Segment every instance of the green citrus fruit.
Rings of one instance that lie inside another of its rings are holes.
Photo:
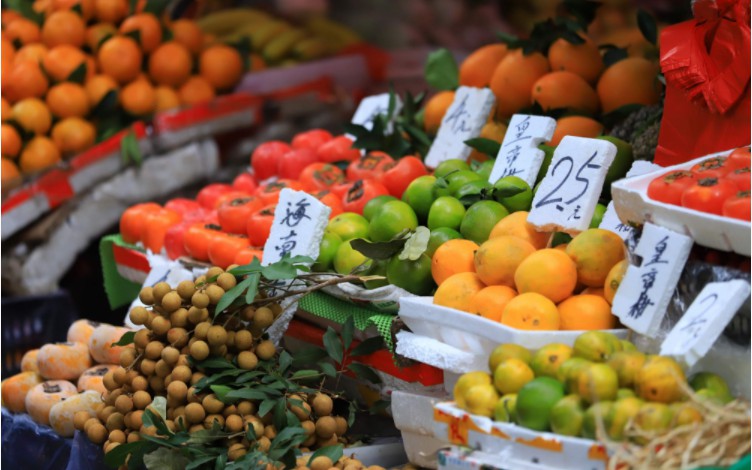
[[[370,268],[366,273],[367,276],[382,276],[383,279],[365,281],[364,284],[367,289],[374,289],[385,286],[390,285],[386,277],[387,275],[387,268],[388,260],[373,260]]]
[[[536,376],[545,376],[553,378],[557,378],[558,368],[572,356],[572,348],[566,344],[558,343],[551,343],[535,351],[531,361],[532,368]]]
[[[599,425],[599,421],[604,427],[605,432],[605,419],[609,414],[613,405],[613,401],[601,401],[591,405],[585,412],[582,429],[582,436],[589,439],[595,439]]]
[[[472,181],[465,184],[456,191],[453,196],[462,202],[467,207],[480,200],[483,196],[485,192],[489,192],[493,187],[490,183],[484,180],[475,180],[477,181]]]
[[[359,238],[365,238],[368,236],[369,224],[365,218],[359,214],[351,212],[345,212],[337,216],[330,220],[327,226],[326,231],[336,234],[344,241]]]
[[[497,366],[494,370],[494,385],[499,393],[503,394],[516,393],[527,383],[533,379],[534,375],[533,371],[527,363],[519,359],[513,358],[509,358]]]
[[[516,421],[516,412],[515,414],[516,406],[517,394],[506,394],[500,398],[494,410],[494,420],[502,422],[512,422]]]
[[[496,160],[486,160],[479,165],[475,170],[484,181],[488,181],[492,171],[495,161]]]
[[[431,206],[434,201],[433,192],[433,187],[437,179],[435,176],[425,175],[417,178],[410,183],[402,196],[402,200],[410,205],[413,209],[421,222],[427,221],[428,214]]]
[[[547,431],[549,427],[550,414],[551,410],[556,403],[564,397],[564,388],[561,382],[549,377],[539,377],[532,380],[523,386],[517,394],[516,411],[518,424],[533,430],[540,431]]]
[[[424,253],[416,261],[408,260],[400,260],[397,256],[393,256],[388,263],[387,268],[387,278],[389,283],[402,288],[413,294],[422,296],[429,295],[436,286],[431,273],[431,258]]]
[[[582,398],[575,394],[570,394],[558,401],[551,409],[550,422],[551,430],[555,433],[567,436],[578,436],[581,434],[585,411]]]
[[[624,178],[634,162],[632,146],[631,144],[613,136],[600,136],[596,139],[608,141],[612,143],[616,146],[617,150],[616,156],[607,171],[603,188],[603,195],[610,195],[610,191],[611,183],[617,180]]]
[[[692,389],[696,391],[704,389],[711,391],[724,400],[724,403],[731,401],[733,398],[727,383],[723,378],[716,374],[708,372],[701,372],[696,374],[690,379],[689,383]]]
[[[416,215],[412,208],[405,202],[398,200],[392,200],[384,203],[380,210],[375,214],[371,220],[368,233],[371,241],[378,242],[383,242],[391,240],[394,236],[405,230],[414,230],[418,225],[418,220]]]
[[[494,372],[497,366],[507,359],[515,358],[521,360],[527,364],[530,364],[532,357],[531,352],[525,347],[512,343],[506,343],[498,346],[494,349],[489,357],[489,369]]]
[[[475,181],[482,181],[482,178],[476,173],[470,170],[463,170],[453,172],[442,178],[437,179],[435,184],[433,193],[435,198],[443,196],[451,196],[457,192],[461,187],[470,182]]]
[[[462,238],[462,235],[456,230],[446,227],[439,227],[431,231],[427,249],[425,253],[430,257],[433,257],[433,255],[438,248],[440,246],[448,240]]]
[[[533,198],[533,194],[532,190],[526,181],[516,176],[507,176],[498,180],[494,185],[494,199],[500,203],[510,212],[525,211],[529,211]]]
[[[602,221],[604,215],[607,209],[605,205],[598,203],[595,208],[594,214],[592,218],[590,223],[589,228],[598,228]]]
[[[435,177],[440,178],[448,175],[453,172],[466,170],[470,170],[470,166],[462,159],[450,159],[442,162],[438,165],[434,172]]]
[[[436,199],[431,206],[428,215],[428,229],[433,230],[442,227],[446,227],[455,230],[459,229],[466,211],[461,202],[455,198],[450,196],[444,196]]]
[[[461,222],[460,231],[464,238],[471,240],[480,245],[488,239],[489,235],[494,227],[502,218],[506,217],[509,213],[503,205],[495,201],[486,200],[477,202],[470,207],[465,214]]]
[[[363,210],[363,215],[369,222],[379,212],[382,207],[386,202],[398,200],[396,197],[389,195],[383,195],[375,197],[366,203]]]
[[[612,439],[619,441],[624,440],[624,431],[627,424],[638,412],[643,403],[643,401],[635,397],[627,397],[615,401],[610,409],[608,414],[605,416],[604,423],[608,436]]]
[[[536,179],[536,183],[540,183],[540,181],[544,178],[552,160],[554,152],[556,147],[542,144],[537,147],[544,152],[544,157]]]
[[[351,273],[354,269],[363,264],[364,264],[370,268],[371,260],[353,248],[349,242],[342,242],[335,255],[333,263],[336,272],[343,275]]]
[[[316,272],[325,272],[331,270],[334,258],[339,247],[342,243],[342,239],[336,234],[332,232],[325,232],[321,241],[319,255],[311,269]]]

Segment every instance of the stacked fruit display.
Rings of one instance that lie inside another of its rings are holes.
[[[712,373],[696,373],[687,384],[683,369],[672,358],[642,353],[631,343],[604,332],[590,331],[579,336],[572,347],[556,343],[550,344],[532,353],[520,345],[506,344],[496,347],[489,359],[490,376],[487,372],[472,372],[462,375],[454,387],[454,398],[459,407],[471,413],[492,418],[498,421],[511,422],[536,431],[550,431],[567,436],[579,436],[591,439],[598,437],[619,441],[630,438],[644,444],[646,435],[666,432],[673,428],[703,422],[705,410],[693,400],[710,400],[717,404],[725,404],[733,400],[728,386],[722,378]],[[695,391],[693,399],[689,399],[690,386]]]
[[[703,212],[747,221],[752,220],[750,213],[750,147],[736,149],[725,156],[706,159],[686,170],[672,171],[654,179],[647,188],[648,197],[657,201]]]

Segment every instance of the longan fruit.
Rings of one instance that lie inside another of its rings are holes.
[[[127,371],[126,376],[126,380],[125,384],[130,386],[134,378],[139,377],[140,375],[138,371],[132,369]]]
[[[312,407],[316,415],[319,417],[327,416],[331,414],[333,407],[333,403],[332,399],[328,396],[322,393],[318,393],[313,400]]]
[[[225,345],[229,348],[234,348],[235,342],[235,338],[236,332],[234,331],[227,331],[227,341],[226,339]]]
[[[161,306],[165,311],[167,313],[171,313],[177,311],[181,306],[182,300],[177,292],[171,291],[164,295],[161,301]]]
[[[273,324],[274,320],[274,315],[271,309],[267,307],[261,307],[257,308],[253,318],[253,324],[263,330],[267,328]]]
[[[219,275],[217,279],[217,285],[225,291],[229,290],[236,286],[237,281],[234,275],[226,272]]]
[[[241,458],[246,455],[247,451],[246,447],[239,443],[233,444],[229,447],[228,452],[228,460],[231,461],[237,460]]]
[[[148,389],[148,381],[145,377],[139,376],[137,377],[136,377],[131,381],[131,385],[130,385],[134,392],[137,391],[144,391]]]
[[[283,311],[283,310],[282,306],[278,303],[273,303],[268,306],[272,311],[273,313],[275,318],[279,316]]]
[[[74,415],[73,421],[75,430],[84,430],[84,426],[87,421],[92,418],[90,414],[86,411],[77,411]]]
[[[243,419],[247,426],[249,423],[253,427],[254,435],[257,438],[263,436],[264,430],[264,426],[262,422],[258,418],[254,417],[247,417]]]
[[[269,340],[264,340],[257,345],[255,350],[255,354],[262,360],[266,360],[270,359],[274,356],[276,352],[276,348],[273,343]]]
[[[143,375],[148,377],[154,374],[155,366],[155,362],[149,359],[143,359],[140,365],[140,369]]]
[[[193,294],[191,298],[191,302],[194,307],[201,309],[207,308],[210,302],[210,297],[206,293],[198,291]]]
[[[162,360],[164,360],[167,365],[172,366],[176,364],[179,358],[180,353],[178,349],[172,346],[167,346],[162,349],[160,356]]]
[[[252,347],[253,343],[253,336],[250,331],[246,330],[240,330],[235,333],[234,338],[234,347],[239,351],[244,351],[248,350]]]
[[[197,324],[194,330],[194,337],[200,340],[206,340],[208,331],[212,326],[211,322],[205,321]]]
[[[236,414],[238,414],[237,407],[234,405],[226,405],[222,412],[222,415],[226,418],[231,415]]]
[[[132,432],[127,435],[127,443],[131,443],[140,441],[140,435],[136,432]]]
[[[199,396],[196,392],[196,388],[192,386],[188,388],[187,397],[187,399],[188,403],[201,403],[203,396]]]
[[[225,272],[223,268],[216,266],[212,266],[214,267],[209,268],[206,274],[206,279],[211,279],[217,277],[223,273]]]
[[[110,391],[115,389],[119,387],[119,386],[114,379],[114,371],[108,371],[103,377],[103,384],[106,389]]]
[[[266,453],[269,449],[271,445],[271,442],[267,437],[263,436],[257,440],[258,448],[259,451]]]
[[[339,416],[335,416],[336,429],[335,433],[339,436],[342,436],[347,432],[348,426],[347,420],[343,417]]]
[[[316,445],[319,447],[326,447],[333,446],[338,444],[338,437],[336,434],[332,434],[332,436],[327,439],[326,439],[319,437],[316,440]]]
[[[191,379],[192,373],[191,369],[187,366],[183,365],[179,365],[174,368],[172,374],[172,381],[178,381],[186,383]]]
[[[224,345],[227,340],[227,332],[222,326],[218,325],[212,325],[207,332],[207,341],[210,346],[217,346]]]
[[[137,348],[143,349],[147,346],[150,341],[150,331],[147,329],[138,330],[134,336],[134,343]]]
[[[169,319],[172,326],[182,328],[188,325],[188,311],[184,308],[181,307],[171,313]]]
[[[123,388],[117,388],[105,396],[105,400],[104,401],[106,406],[114,406],[115,404],[116,399],[124,393],[124,392]]]
[[[185,412],[186,418],[190,424],[194,424],[201,423],[206,416],[206,412],[202,406],[198,403],[191,403],[185,406]]]
[[[205,430],[205,427],[202,425],[204,424],[195,424],[191,426],[190,427],[188,430],[189,433],[193,433],[199,431]]]
[[[194,343],[194,344],[190,346],[190,353],[191,357],[198,361],[202,361],[209,356],[209,347],[207,343],[203,341],[199,340]]]
[[[208,309],[204,308],[198,308],[192,305],[187,312],[187,320],[193,324],[197,324],[208,319],[209,315]]]
[[[310,466],[311,470],[329,470],[333,465],[332,460],[327,456],[319,456],[311,461]]]
[[[190,300],[196,289],[193,281],[186,280],[180,282],[177,287],[176,291],[179,296],[184,300]]]
[[[224,408],[224,403],[217,399],[214,394],[209,394],[202,400],[202,404],[207,413],[214,414],[220,414]]]
[[[191,385],[195,385],[197,383],[202,379],[206,377],[202,372],[194,372],[191,377],[190,383]]]
[[[168,396],[176,400],[181,402],[185,400],[187,393],[188,388],[185,382],[175,380],[170,383],[167,387]]]
[[[163,378],[170,374],[171,370],[170,366],[164,359],[160,359],[155,363],[154,373],[159,377]]]
[[[188,354],[186,353],[181,353],[176,364],[176,366],[185,366],[190,368],[191,366],[190,362],[188,358]]]
[[[189,340],[189,336],[187,331],[184,328],[174,327],[167,330],[167,339],[170,344],[177,348],[181,348],[187,345]]]
[[[133,308],[130,312],[129,317],[132,323],[136,325],[143,325],[147,320],[149,316],[149,312],[143,306],[138,306]]]
[[[206,286],[205,290],[205,294],[209,297],[210,304],[215,305],[218,303],[221,298],[225,293],[224,289],[218,285],[213,285]]]
[[[240,314],[243,319],[247,321],[251,321],[254,317],[256,309],[254,306],[249,305],[249,306],[244,307]]]
[[[218,423],[219,427],[221,428],[225,426],[225,419],[222,415],[218,414],[208,414],[204,420],[203,424],[206,429],[211,429],[214,422]]]
[[[277,433],[276,428],[274,425],[267,425],[264,429],[264,436],[271,440],[272,440],[276,437]]]
[[[126,441],[126,437],[125,433],[121,430],[117,430],[117,429],[110,432],[108,438],[109,442],[125,443]]]
[[[131,366],[135,359],[137,354],[133,347],[128,347],[123,349],[120,355],[119,362],[122,368],[126,368]]]
[[[315,431],[315,425],[313,421],[309,420],[304,420],[306,421],[301,421],[301,426],[306,432],[307,436],[311,436],[314,435]]]
[[[114,405],[118,412],[124,415],[128,413],[133,410],[134,406],[133,400],[129,396],[125,395],[120,395],[115,401],[115,405]]]
[[[206,275],[202,275],[198,277],[194,280],[196,288],[197,288],[201,285],[206,283],[207,279],[207,277]]]
[[[166,282],[163,281],[158,283],[153,286],[153,295],[155,304],[161,304],[163,297],[172,290],[171,286]]]
[[[124,429],[124,414],[117,412],[110,414],[106,421],[105,425],[108,431],[111,431],[117,429]]]
[[[148,380],[149,386],[154,393],[160,393],[164,391],[166,386],[165,383],[164,378],[160,377],[157,375],[152,375]]]
[[[210,346],[210,351],[211,355],[216,356],[225,356],[227,353],[227,349],[226,345],[222,344],[223,345],[215,346]]]
[[[366,468],[366,470],[386,470],[384,467],[376,465],[371,465]]]
[[[253,352],[249,351],[243,351],[237,355],[237,363],[239,368],[246,370],[252,370],[256,368],[258,364],[258,357]]]
[[[146,287],[143,287],[139,293],[139,299],[143,304],[148,305],[154,305],[154,300],[153,288],[149,286]]]
[[[242,401],[237,404],[237,412],[242,416],[251,415],[256,412],[256,408],[253,402],[249,401]]]
[[[300,420],[303,421],[308,419],[310,415],[311,411],[311,406],[304,402],[300,403],[289,402],[290,409],[295,416]]]
[[[92,425],[98,424],[102,424],[98,417],[90,417],[92,418],[87,419],[84,424],[83,429],[85,433],[88,433],[89,429]]]
[[[113,373],[112,377],[114,381],[118,386],[122,386],[126,383],[127,373],[125,369],[122,367],[118,367],[120,368],[117,368],[112,371]]]
[[[336,429],[336,423],[334,419],[330,416],[325,416],[318,419],[315,424],[316,432],[317,436],[324,439],[329,439],[335,433]]]
[[[225,420],[225,429],[229,432],[233,433],[242,431],[244,428],[244,423],[243,419],[239,415],[235,414],[230,414],[232,415],[227,416]]]
[[[158,316],[153,319],[150,327],[154,334],[158,336],[163,336],[169,331],[172,326],[170,322],[166,317]]]
[[[151,404],[152,400],[151,396],[148,392],[141,390],[134,392],[132,397],[132,401],[134,406],[137,410],[142,410]]]
[[[87,436],[91,442],[96,444],[100,444],[104,443],[108,435],[107,429],[100,423],[95,423],[89,427],[87,432]]]

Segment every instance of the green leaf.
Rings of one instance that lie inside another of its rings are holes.
[[[246,427],[246,438],[250,441],[255,441],[257,438],[256,434],[252,423],[248,423]]]
[[[141,33],[140,29],[135,29],[124,33],[124,36],[128,37],[134,40],[137,44],[141,45]]]
[[[207,456],[191,459],[190,463],[185,467],[185,470],[192,470],[200,468],[203,465],[212,461],[216,459],[216,455],[210,455],[212,456]],[[252,430],[252,426],[251,427]]]
[[[384,411],[391,405],[391,401],[389,400],[378,400],[370,407],[369,412],[371,414],[378,414]]]
[[[637,12],[637,20],[638,26],[641,32],[647,41],[654,45],[658,44],[657,43],[657,27],[655,19],[652,15],[643,9],[639,9]]]
[[[371,354],[377,351],[385,348],[383,338],[380,336],[374,336],[376,337],[369,338],[365,340],[356,346],[350,353],[351,356],[363,356]]]
[[[357,406],[354,401],[350,401],[348,405],[348,417],[347,419],[348,427],[352,427],[355,421],[356,417],[357,410]]]
[[[628,58],[628,52],[626,48],[621,48],[615,47],[613,48],[609,48],[603,56],[603,61],[606,67],[608,67],[619,61]]]
[[[576,45],[585,44],[586,41],[579,35],[571,31],[563,31],[562,34],[562,38],[564,39],[571,44]]]
[[[152,470],[181,470],[185,469],[189,462],[189,459],[182,455],[179,450],[162,447],[148,454],[144,455],[143,460],[147,469]]]
[[[407,241],[406,237],[401,239],[396,239],[386,242],[370,242],[363,239],[354,239],[350,240],[351,247],[368,258],[379,260],[385,260],[390,258],[401,251]]]
[[[134,342],[134,338],[136,333],[135,331],[129,331],[125,333],[124,333],[118,341],[111,344],[113,345],[110,346],[124,346],[135,343]]]
[[[153,14],[158,17],[161,16],[165,9],[169,4],[171,0],[148,0],[144,9],[144,12]]]
[[[422,226],[418,226],[415,231],[407,240],[402,251],[399,254],[398,259],[403,260],[409,260],[414,261],[419,259],[427,249],[430,236],[430,230],[426,227]]]
[[[87,62],[83,61],[67,78],[66,80],[77,84],[82,84],[85,82],[87,71]]]
[[[320,348],[316,347],[309,347],[299,351],[295,353],[293,360],[293,365],[297,367],[301,367],[314,365],[322,359],[327,357],[326,351]]]
[[[229,290],[222,296],[215,309],[214,318],[231,305],[235,300],[241,296],[246,289],[250,287],[254,280],[249,276]]]
[[[255,258],[248,264],[236,267],[229,271],[232,274],[237,277],[241,277],[249,274],[257,272],[261,272],[261,261],[257,258]]]
[[[284,349],[280,354],[278,361],[279,367],[279,373],[283,373],[289,368],[292,363],[292,356]]]
[[[105,113],[110,112],[116,107],[118,100],[118,94],[116,90],[111,90],[98,102],[91,112],[91,115],[95,117],[100,117]]]
[[[228,386],[224,385],[211,385],[210,387],[218,399],[223,402],[230,401],[227,397],[227,394],[233,390],[233,389]]]
[[[323,374],[333,378],[335,378],[337,374],[337,370],[336,369],[331,363],[327,362],[323,362],[320,364],[320,368]]]
[[[258,292],[258,286],[260,281],[261,273],[256,272],[248,275],[249,276],[245,279],[250,281],[246,291],[245,300],[246,304],[252,304]]]
[[[244,389],[239,389],[228,392],[226,396],[227,399],[234,399],[257,400],[264,400],[270,397],[265,392],[249,388],[242,388]]]
[[[162,420],[167,420],[167,402],[165,397],[161,396],[156,396],[152,402],[151,407],[157,411]]]
[[[25,18],[40,26],[44,23],[44,15],[34,10],[32,1],[27,0],[8,0],[3,3],[3,7],[16,11]]]
[[[218,456],[216,461],[215,464],[215,470],[223,470],[225,467],[227,462],[228,456],[227,452],[224,452]]]
[[[363,364],[357,363],[352,363],[348,365],[348,369],[354,373],[358,378],[367,380],[368,381],[377,384],[381,383],[381,379],[371,367]]]
[[[276,429],[279,430],[285,429],[287,427],[286,406],[286,400],[281,399],[276,402],[274,406],[273,423]]]
[[[343,346],[341,341],[339,337],[335,331],[329,326],[323,337],[323,342],[327,353],[330,358],[334,359],[337,363],[341,363],[343,359]]]
[[[459,85],[459,73],[457,64],[451,52],[447,49],[440,49],[429,54],[425,68],[425,78],[428,84],[432,87],[439,90],[455,90]]]
[[[396,105],[396,94],[394,88],[393,82],[390,81],[389,86],[389,93],[388,98],[389,96],[387,111],[386,115],[389,117],[392,117],[394,113]]]
[[[496,35],[500,42],[507,45],[508,49],[517,49],[523,47],[524,41],[516,36],[507,33],[497,32]]]
[[[206,445],[212,442],[226,438],[228,434],[220,431],[218,426],[211,429],[206,429],[197,431],[190,433],[190,437],[186,443],[188,445]]]
[[[258,414],[259,417],[263,417],[267,415],[273,408],[278,400],[269,399],[265,399],[260,405],[259,407]]]
[[[507,198],[512,197],[525,191],[526,189],[515,186],[511,184],[506,184],[499,187],[493,189],[493,196],[496,198]]]
[[[104,463],[109,467],[116,468],[124,464],[129,454],[135,453],[138,451],[142,451],[146,448],[152,449],[156,447],[152,443],[144,441],[137,441],[137,442],[122,444],[113,449],[104,455]]]
[[[294,427],[286,427],[279,432],[272,442],[272,448],[277,448],[296,443],[296,441],[302,442],[307,437],[306,432],[303,428],[299,427]],[[302,440],[299,439],[303,436]]]
[[[299,370],[293,373],[293,375],[289,378],[292,380],[304,380],[319,377],[320,373],[316,370],[308,369],[302,369],[304,370]]]
[[[370,134],[370,130],[362,125],[351,123],[344,123],[344,132],[353,136],[357,139],[361,137],[364,137]]]
[[[320,456],[324,456],[328,457],[333,462],[337,462],[343,455],[343,445],[335,445],[321,448],[315,451],[308,460],[307,465],[310,467],[312,461],[316,458]]]
[[[355,325],[353,316],[349,316],[344,323],[342,327],[341,334],[342,339],[345,351],[349,348],[352,343]]]
[[[236,369],[233,364],[223,357],[212,357],[196,363],[198,367],[214,369]]]
[[[125,165],[131,163],[140,166],[142,162],[142,157],[137,138],[134,133],[131,131],[124,135],[121,141],[121,157]]]

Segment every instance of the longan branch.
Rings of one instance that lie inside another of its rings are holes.
[[[303,295],[320,290],[327,287],[343,283],[358,281],[360,281],[361,277],[356,275],[347,275],[336,278],[332,278],[315,285],[309,287],[300,291],[296,291],[283,294],[264,299],[254,302],[262,306],[272,303],[274,303],[294,295]]]

